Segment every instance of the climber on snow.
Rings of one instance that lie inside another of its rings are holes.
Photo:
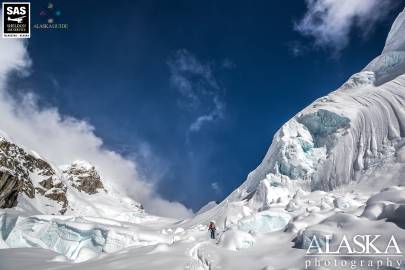
[[[209,232],[210,230],[211,235],[211,239],[215,239],[215,232],[216,230],[215,221],[210,221],[208,228]]]

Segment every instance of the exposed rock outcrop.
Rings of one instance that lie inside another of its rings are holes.
[[[81,161],[77,161],[62,171],[69,183],[78,190],[89,194],[93,194],[98,193],[100,189],[104,190],[104,187],[100,177],[96,170],[94,166],[92,166],[86,162]]]
[[[17,205],[17,198],[19,193],[21,189],[21,181],[16,177],[6,172],[0,172],[0,208],[9,208],[13,207]]]
[[[27,197],[31,199],[35,198],[38,194],[55,201],[61,205],[60,213],[65,213],[68,205],[66,194],[67,187],[63,183],[58,177],[55,170],[47,162],[28,153],[24,149],[0,137],[0,208],[10,208],[16,206],[18,202],[17,199],[20,193],[24,193]],[[33,181],[33,175],[36,180],[43,178],[38,184]]]

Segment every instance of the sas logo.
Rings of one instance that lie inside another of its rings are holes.
[[[2,7],[2,12],[3,38],[30,38],[30,2],[3,2]]]

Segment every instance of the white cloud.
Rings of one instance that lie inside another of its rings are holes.
[[[331,48],[338,52],[348,45],[350,32],[353,27],[357,27],[366,35],[374,27],[375,23],[384,18],[392,7],[394,0],[306,0],[308,10],[302,19],[295,25],[295,29],[304,35],[314,37],[316,46]]]
[[[232,69],[236,68],[236,64],[230,59],[229,58],[225,58],[222,62],[221,64],[222,68],[227,69]]]
[[[18,39],[5,39],[1,38],[0,62],[0,83],[4,84],[6,81],[6,76],[10,71],[14,71],[22,73],[27,73],[28,68],[31,66],[31,61],[27,53],[26,47],[26,43]]]
[[[212,182],[211,184],[211,188],[213,189],[215,193],[221,193],[222,191],[220,184],[217,182]]]
[[[212,65],[208,63],[203,63],[187,50],[181,49],[176,52],[173,57],[169,59],[168,63],[171,75],[170,79],[173,86],[177,89],[181,96],[180,104],[187,109],[194,111],[198,111],[203,107],[203,113],[196,117],[196,119],[189,125],[189,131],[194,132],[198,132],[205,123],[212,122],[223,118],[225,106],[220,97],[222,90],[213,74]]]
[[[303,55],[308,51],[308,47],[306,46],[301,42],[297,41],[293,41],[293,42],[288,43],[288,47],[290,54],[291,54],[295,57],[299,57]]]
[[[194,131],[195,132],[199,131],[204,123],[207,122],[213,121],[215,116],[214,113],[216,112],[211,112],[208,114],[202,115],[197,118],[190,126],[190,131]]]
[[[195,132],[199,131],[204,123],[212,121],[223,118],[224,108],[224,104],[219,100],[217,96],[215,96],[213,100],[213,101],[215,105],[213,110],[212,110],[207,114],[202,115],[197,118],[190,126],[190,131]]]
[[[20,101],[11,96],[7,89],[7,76],[12,72],[17,72],[26,75],[31,65],[31,61],[28,55],[25,42],[15,39],[0,39],[0,129],[4,132],[15,142],[22,145],[26,148],[34,150],[51,161],[56,165],[60,165],[70,163],[75,160],[87,160],[96,166],[102,177],[119,189],[127,191],[128,195],[141,202],[149,212],[166,216],[181,217],[188,217],[193,213],[181,204],[176,202],[169,202],[159,197],[154,190],[153,183],[145,181],[144,177],[140,174],[136,163],[123,157],[117,153],[106,148],[101,138],[97,137],[94,132],[95,128],[85,121],[62,115],[58,112],[57,108],[39,108],[35,94],[25,94]]]

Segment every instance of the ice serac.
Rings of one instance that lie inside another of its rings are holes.
[[[318,190],[329,191],[343,185],[367,181],[367,175],[381,171],[388,164],[394,164],[405,152],[405,16],[405,9],[396,19],[391,29],[382,53],[377,57],[360,72],[352,76],[339,88],[328,95],[318,99],[287,122],[278,130],[267,153],[259,166],[249,174],[245,182],[217,207],[203,214],[196,219],[213,218],[220,220],[230,220],[226,216],[233,207],[247,207],[251,210],[261,212],[284,198],[291,199],[295,192],[301,190],[311,191]],[[401,184],[402,178],[385,180],[393,184]],[[391,175],[395,175],[395,170],[400,170],[404,166],[392,166]],[[287,198],[285,192],[292,194]]]

